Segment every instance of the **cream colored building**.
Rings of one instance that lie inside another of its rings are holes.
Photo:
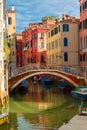
[[[5,57],[4,46],[4,41],[6,30],[6,18],[5,20],[6,16],[5,18],[6,14],[6,0],[0,0],[0,106],[3,106],[4,105],[4,101],[7,101],[8,95],[8,76],[7,69],[7,65],[5,61]]]
[[[15,12],[14,7],[12,4],[12,10],[7,10],[6,18],[7,16],[6,21],[7,19],[7,36],[9,40],[10,47],[11,51],[9,59],[10,62],[9,67],[10,65],[9,70],[9,75],[12,75],[12,70],[13,72],[16,67],[16,44],[15,46],[16,42],[15,40],[16,32],[16,10]]]
[[[47,55],[47,67],[50,68],[69,67],[77,67],[79,63],[78,54],[78,43],[79,35],[78,37],[79,23],[79,19],[74,17],[72,17],[68,15],[63,15],[61,20],[53,27],[47,32],[46,39]]]

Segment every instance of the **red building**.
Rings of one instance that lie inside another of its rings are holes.
[[[55,23],[53,22],[49,23],[51,22],[46,23],[48,22],[43,22],[39,23],[31,23],[29,24],[29,28],[25,29],[22,33],[23,49],[24,47],[23,51],[24,49],[23,54],[23,65],[27,65],[31,63],[37,63],[38,65],[44,67],[42,66],[46,66],[46,33],[49,28],[50,30],[50,26],[51,28]]]
[[[22,65],[22,52],[23,54],[22,45],[22,34],[21,33],[17,33],[16,36],[16,67],[21,67]]]
[[[45,66],[46,64],[46,33],[48,29],[46,29],[48,28],[41,24],[38,24],[36,28],[33,30],[32,31],[32,60],[34,63],[38,63],[40,67],[41,66]]]
[[[86,77],[87,75],[87,0],[79,0],[80,4],[80,62],[81,68],[83,71]]]
[[[23,66],[25,66],[32,62],[32,34],[31,36],[32,29],[30,28],[26,28],[28,29],[24,28],[26,29],[22,32],[22,36],[23,48]]]

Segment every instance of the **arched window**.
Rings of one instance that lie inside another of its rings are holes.
[[[68,53],[66,51],[64,54],[64,61],[67,62],[68,60]]]
[[[68,38],[65,37],[64,40],[64,46],[68,46]]]

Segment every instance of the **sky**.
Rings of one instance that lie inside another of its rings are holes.
[[[46,16],[56,16],[60,18],[61,18],[62,14],[70,14],[68,15],[79,17],[79,0],[7,0],[7,9],[11,9],[11,5],[14,5],[15,6],[16,14],[16,32],[21,32],[26,28],[24,27],[28,27],[30,22],[34,23],[41,22],[43,17]]]

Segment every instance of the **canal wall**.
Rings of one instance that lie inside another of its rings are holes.
[[[76,115],[69,121],[64,123],[58,130],[87,130],[87,114],[83,114],[81,115]]]

